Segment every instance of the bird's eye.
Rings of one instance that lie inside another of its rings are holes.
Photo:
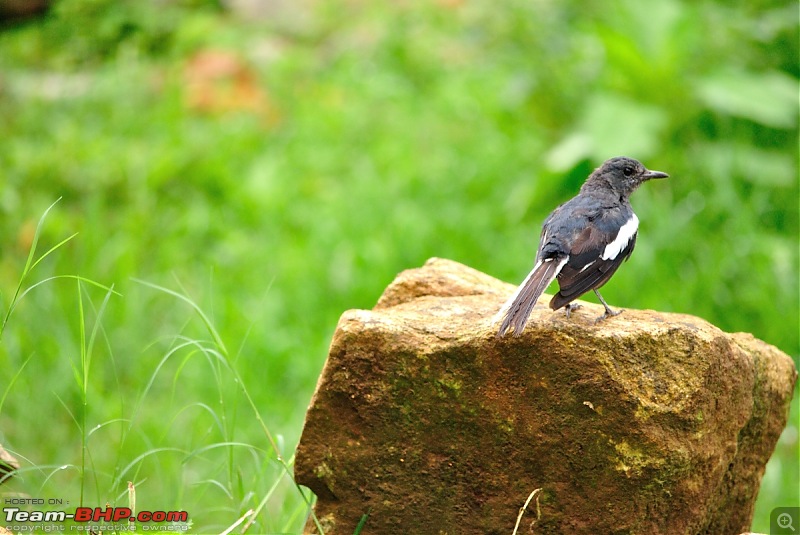
[[[633,175],[634,173],[634,168],[630,166],[626,166],[623,170],[624,175],[627,177],[629,177]]]

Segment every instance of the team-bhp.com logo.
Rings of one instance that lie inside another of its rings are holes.
[[[96,522],[107,521],[118,522],[122,521],[153,522],[159,523],[166,522],[186,522],[189,514],[185,511],[140,511],[134,517],[131,508],[121,507],[114,508],[108,507],[104,509],[96,508],[79,507],[74,514],[73,520],[76,522]]]
[[[18,507],[7,507],[3,509],[6,528],[13,532],[52,531],[65,531],[64,523],[71,521],[77,525],[70,526],[70,531],[80,531],[85,529],[80,524],[102,525],[103,527],[120,531],[134,531],[138,529],[145,531],[184,531],[189,528],[188,519],[188,513],[184,511],[141,511],[134,513],[130,507],[109,507],[103,508],[77,507],[74,513],[68,513],[61,511],[22,510]],[[46,525],[51,529],[44,529]],[[148,525],[153,522],[157,525]]]

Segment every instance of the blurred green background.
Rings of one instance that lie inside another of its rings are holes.
[[[510,282],[519,283],[532,264],[541,222],[554,206],[575,194],[587,174],[609,156],[628,155],[672,177],[638,190],[632,201],[641,221],[637,252],[603,292],[614,305],[700,315],[727,331],[749,331],[799,360],[798,295],[798,7],[796,2],[623,1],[602,3],[466,0],[356,1],[60,0],[36,18],[5,20],[0,28],[0,284],[6,315],[42,213],[60,197],[43,225],[39,254],[76,232],[77,236],[37,265],[22,288],[55,275],[78,275],[111,287],[121,296],[73,279],[55,279],[33,289],[15,307],[0,341],[0,441],[25,468],[1,490],[92,505],[127,504],[127,481],[134,482],[138,510],[188,510],[198,532],[222,531],[251,508],[259,508],[251,533],[300,531],[308,506],[285,473],[338,316],[348,308],[371,308],[393,276],[434,256],[452,258]],[[792,414],[763,479],[753,530],[767,532],[772,507],[798,504],[798,395]],[[218,334],[217,341],[188,303],[137,280],[185,294],[201,308]],[[250,395],[279,451],[280,459],[246,399]]]

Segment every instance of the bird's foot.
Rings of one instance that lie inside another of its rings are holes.
[[[599,317],[595,320],[595,324],[609,317],[617,316],[623,312],[623,308],[617,311],[614,311],[610,308],[597,289],[595,288],[593,291],[603,305],[605,309],[605,313]]]
[[[610,317],[613,317],[618,315],[625,311],[623,310],[625,309],[620,309],[616,311],[614,311],[610,308],[606,307],[605,313],[597,318],[595,321],[595,325],[596,324]]]
[[[570,318],[571,312],[578,309],[582,308],[582,305],[575,303],[568,303],[565,307],[565,314],[567,318]]]

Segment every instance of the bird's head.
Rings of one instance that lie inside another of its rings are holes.
[[[649,170],[637,160],[625,157],[616,157],[606,161],[590,175],[585,186],[608,188],[622,198],[626,199],[645,181],[657,178],[665,178],[670,176],[663,172]]]

